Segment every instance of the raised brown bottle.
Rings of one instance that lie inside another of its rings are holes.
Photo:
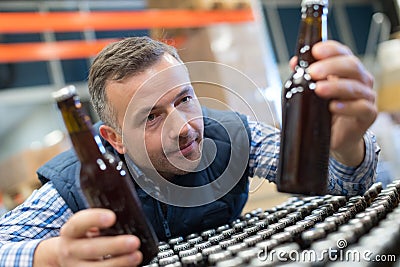
[[[84,112],[74,86],[67,86],[52,94],[56,100],[77,156],[81,164],[80,173],[80,187],[88,207],[95,208],[106,208],[114,211],[117,218],[116,223],[110,228],[101,231],[101,235],[112,235],[129,234],[136,235],[141,241],[141,245],[140,249],[143,254],[143,265],[148,263],[158,254],[158,243],[156,235],[144,213],[139,199],[136,193],[135,186],[129,173],[122,162],[114,156],[107,152],[101,142],[99,136],[94,134],[91,121],[88,115]]]
[[[282,93],[282,125],[280,149],[280,156],[277,177],[277,183],[278,191],[311,195],[321,195],[327,193],[327,182],[331,126],[331,115],[329,109],[329,101],[318,97],[315,92],[316,85],[307,72],[309,65],[315,61],[311,53],[312,48],[315,43],[327,40],[327,24],[328,0],[302,0],[301,21],[297,43],[296,54],[298,58],[298,63],[293,73],[284,85]]]

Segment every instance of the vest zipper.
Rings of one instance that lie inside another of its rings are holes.
[[[158,201],[157,200],[157,205],[160,217],[161,218],[164,229],[165,235],[168,239],[169,238],[171,237],[171,233],[168,222],[165,217],[167,214],[164,217],[164,213],[161,206],[162,204]]]

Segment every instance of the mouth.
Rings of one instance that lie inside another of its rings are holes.
[[[187,156],[194,151],[197,145],[196,139],[194,139],[182,145],[180,145],[179,150],[182,155],[186,157]]]
[[[194,139],[190,141],[185,143],[185,144],[179,146],[179,150],[181,151],[187,148],[192,145],[193,142],[195,142],[195,139]]]

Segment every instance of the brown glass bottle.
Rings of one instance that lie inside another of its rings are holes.
[[[328,106],[330,101],[317,96],[314,90],[316,85],[307,72],[308,66],[315,61],[311,53],[312,48],[315,43],[327,40],[327,22],[328,0],[302,0],[301,19],[297,43],[296,54],[298,58],[298,63],[293,73],[284,85],[282,93],[282,125],[280,149],[280,156],[277,177],[277,183],[278,191],[311,195],[321,195],[327,193],[327,182],[331,126],[331,116]]]
[[[139,199],[136,193],[135,186],[129,173],[122,162],[114,156],[107,152],[101,142],[99,136],[94,134],[91,121],[89,117],[84,111],[78,97],[74,86],[67,86],[54,93],[53,96],[56,100],[74,148],[81,164],[80,175],[80,187],[88,207],[95,208],[104,208],[112,210],[115,212],[117,219],[116,223],[109,229],[102,230],[102,235],[109,235],[130,234],[138,236],[141,241],[141,245],[140,249],[143,254],[143,265],[148,263],[158,254],[158,240],[149,222],[144,213]]]

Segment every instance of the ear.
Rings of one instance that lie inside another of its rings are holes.
[[[116,149],[118,153],[123,154],[126,152],[123,143],[122,136],[116,132],[113,128],[106,125],[101,125],[99,129],[100,135],[106,140]]]

